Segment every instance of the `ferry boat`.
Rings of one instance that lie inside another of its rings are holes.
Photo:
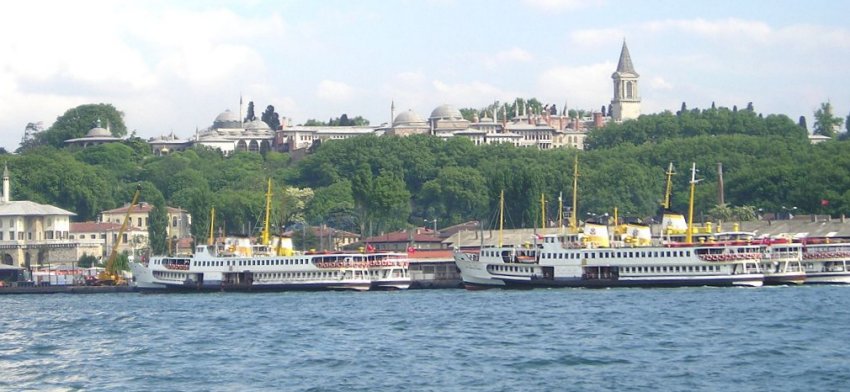
[[[219,255],[212,246],[198,245],[193,256],[164,256],[152,257],[147,263],[132,263],[133,283],[139,291],[273,291],[296,290],[351,290],[362,291],[388,288],[403,289],[409,287],[410,279],[403,253],[338,253],[283,256],[269,255],[253,256]]]
[[[409,262],[406,254],[385,254],[388,256],[373,260],[367,260],[368,272],[371,281],[370,290],[404,290],[410,287],[412,280],[409,270]]]
[[[606,225],[587,222],[581,232],[576,232],[574,215],[571,219],[571,227],[574,233],[546,235],[534,239],[533,245],[519,247],[502,245],[482,247],[479,254],[455,250],[454,256],[465,286],[470,289],[494,287],[635,287],[660,286],[673,287],[690,286],[763,286],[764,276],[758,264],[766,250],[762,244],[738,241],[691,244],[693,229],[689,228],[686,243],[673,243],[630,247],[610,242]],[[691,181],[691,207],[693,204],[693,187],[696,182],[694,166]],[[499,209],[503,209],[504,200],[502,195]],[[576,185],[574,180],[574,207]]]
[[[802,244],[803,264],[806,274],[806,284],[850,284],[850,243],[844,242],[837,243],[821,242],[815,243],[807,242]]]
[[[572,236],[548,235],[543,237],[542,242],[531,247],[484,247],[478,254],[455,251],[455,259],[466,287],[471,289],[493,287],[648,287],[719,286],[746,286],[757,287],[763,285],[764,277],[757,262],[761,257],[763,248],[759,245],[747,244],[721,244],[694,246],[659,246],[612,248],[581,247],[583,243]]]
[[[375,253],[368,247],[367,252],[337,253],[308,253],[295,256],[290,249],[282,249],[279,237],[277,250],[270,243],[270,210],[272,187],[269,179],[266,201],[265,223],[260,244],[244,246],[244,251],[236,244],[228,245],[219,241],[216,247],[213,234],[214,208],[211,212],[209,244],[195,246],[193,255],[152,257],[149,261],[131,264],[134,286],[141,291],[169,290],[176,291],[270,291],[297,290],[351,290],[364,291],[372,289],[407,289],[411,282],[405,253]]]
[[[764,285],[797,285],[805,283],[808,278],[807,273],[803,264],[803,249],[801,244],[783,240],[766,240],[766,246],[760,264],[760,266],[765,276]]]

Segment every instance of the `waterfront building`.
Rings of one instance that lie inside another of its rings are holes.
[[[65,140],[64,143],[68,146],[77,146],[83,148],[104,144],[123,141],[121,138],[114,137],[109,129],[109,125],[107,123],[107,129],[102,128],[100,125],[100,121],[98,120],[97,126],[89,130],[86,135],[80,138],[76,138]]]
[[[640,114],[640,109],[641,101],[639,93],[638,84],[639,75],[634,69],[627,45],[624,40],[616,71],[612,75],[614,90],[614,96],[611,102],[611,116],[613,120],[618,122],[631,119],[637,119]]]
[[[70,239],[79,243],[79,251],[83,254],[94,256],[104,260],[109,257],[114,246],[119,254],[126,252],[131,255],[135,255],[140,250],[147,247],[149,242],[148,231],[132,225],[128,225],[121,237],[118,237],[122,223],[110,222],[71,222],[70,227]]]
[[[371,237],[365,239],[364,242],[378,251],[405,251],[409,249],[440,249],[442,246],[442,239],[432,230],[420,227],[414,229],[387,233]]]
[[[168,223],[166,228],[167,232],[167,238],[173,239],[174,238],[180,239],[191,236],[191,215],[185,210],[179,208],[167,207],[167,213]],[[146,202],[141,202],[134,206],[129,215],[129,225],[142,231],[147,232],[149,224],[149,214],[154,206]],[[123,206],[118,208],[104,211],[100,215],[100,222],[107,223],[114,223],[121,225],[129,208],[129,202]],[[121,240],[129,240],[133,237],[129,237]]]
[[[2,182],[2,197],[0,201],[0,263],[10,266],[23,267],[29,269],[40,266],[57,265],[72,265],[78,260],[78,244],[69,238],[70,218],[74,213],[54,206],[41,204],[30,201],[16,201],[11,199],[9,168],[4,166]]]

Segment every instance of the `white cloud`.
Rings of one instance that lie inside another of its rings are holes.
[[[612,96],[612,88],[611,73],[616,68],[616,64],[608,62],[584,66],[570,67],[556,67],[544,71],[538,79],[537,88],[542,93],[540,99],[558,104],[566,100],[571,108],[577,108],[595,110],[603,105],[607,105],[610,101]]]
[[[649,81],[649,87],[656,90],[673,90],[673,85],[660,76],[652,77]]]
[[[486,83],[475,81],[468,83],[460,83],[450,84],[439,80],[435,80],[431,83],[437,98],[432,102],[439,102],[439,104],[452,104],[467,107],[483,106],[493,102],[495,100],[505,101],[520,96],[526,96],[526,94],[504,90],[496,86]]]
[[[502,62],[529,62],[533,60],[533,56],[527,51],[517,47],[512,48],[507,50],[501,51],[496,54],[496,59]]]
[[[322,80],[318,85],[316,89],[316,96],[320,99],[333,102],[342,102],[351,100],[354,96],[354,88],[343,82],[328,80]]]
[[[596,6],[604,5],[604,0],[524,0],[525,3],[533,7],[548,11],[554,11],[571,10]]]

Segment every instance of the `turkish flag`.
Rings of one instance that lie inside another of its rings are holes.
[[[821,202],[821,206],[827,206],[829,205],[829,201],[826,199],[822,199]]]

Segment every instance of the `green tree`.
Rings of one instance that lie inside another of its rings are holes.
[[[124,123],[123,114],[110,104],[99,103],[101,104],[87,104],[78,106],[67,111],[62,115],[58,117],[52,126],[43,132],[38,133],[38,144],[63,148],[65,140],[83,137],[88,131],[97,126],[108,128],[114,137],[124,137],[127,133],[127,129]]]
[[[94,267],[97,263],[97,257],[84,253],[78,260],[76,265],[82,268],[89,268]]]
[[[823,136],[834,137],[836,128],[840,128],[843,123],[843,119],[835,116],[830,102],[824,102],[814,114],[815,119],[814,130],[814,134]]]
[[[254,103],[253,101],[249,101],[247,112],[246,116],[244,120],[246,122],[254,121],[256,118],[254,110]]]
[[[275,110],[274,106],[268,105],[266,109],[261,116],[261,120],[267,124],[272,130],[278,130],[281,128],[280,117],[278,113]]]

